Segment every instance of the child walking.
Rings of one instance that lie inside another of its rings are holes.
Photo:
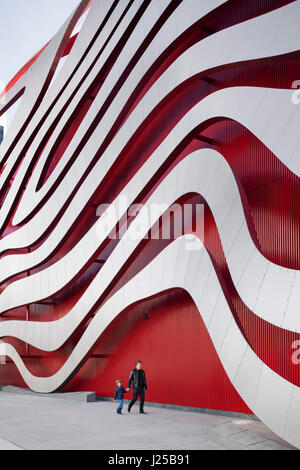
[[[117,409],[117,413],[119,414],[123,414],[122,411],[123,406],[123,402],[124,394],[130,389],[125,390],[122,386],[122,381],[120,380],[116,380],[116,385],[114,397],[114,401],[116,401],[117,398],[119,402],[119,405]]]

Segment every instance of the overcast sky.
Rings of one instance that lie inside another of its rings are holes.
[[[80,0],[0,0],[0,45],[1,49],[0,72],[0,79],[7,84],[14,75],[56,32],[69,15],[80,2]]]
[[[0,49],[1,53],[0,57],[0,94],[3,89],[24,64],[52,38],[67,18],[77,6],[81,0],[0,0]],[[6,131],[10,123],[16,108],[12,107],[7,113],[0,118],[0,125],[4,125]]]

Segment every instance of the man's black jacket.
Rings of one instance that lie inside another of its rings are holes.
[[[138,381],[138,369],[134,368],[136,369],[132,369],[129,376],[128,387],[129,389],[131,385],[131,381],[133,384],[133,388],[139,388]],[[140,369],[141,374],[143,383],[141,387],[147,390],[147,386],[145,373],[143,369]]]

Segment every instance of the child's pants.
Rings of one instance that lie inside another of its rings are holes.
[[[118,398],[119,404],[119,405],[117,409],[118,413],[119,412],[122,410],[123,406],[123,400],[122,398]]]

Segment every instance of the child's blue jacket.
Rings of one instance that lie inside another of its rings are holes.
[[[122,387],[124,386],[118,387],[118,385],[115,389],[114,399],[119,399],[119,398],[123,399],[124,397],[124,393],[126,393],[126,390]]]

